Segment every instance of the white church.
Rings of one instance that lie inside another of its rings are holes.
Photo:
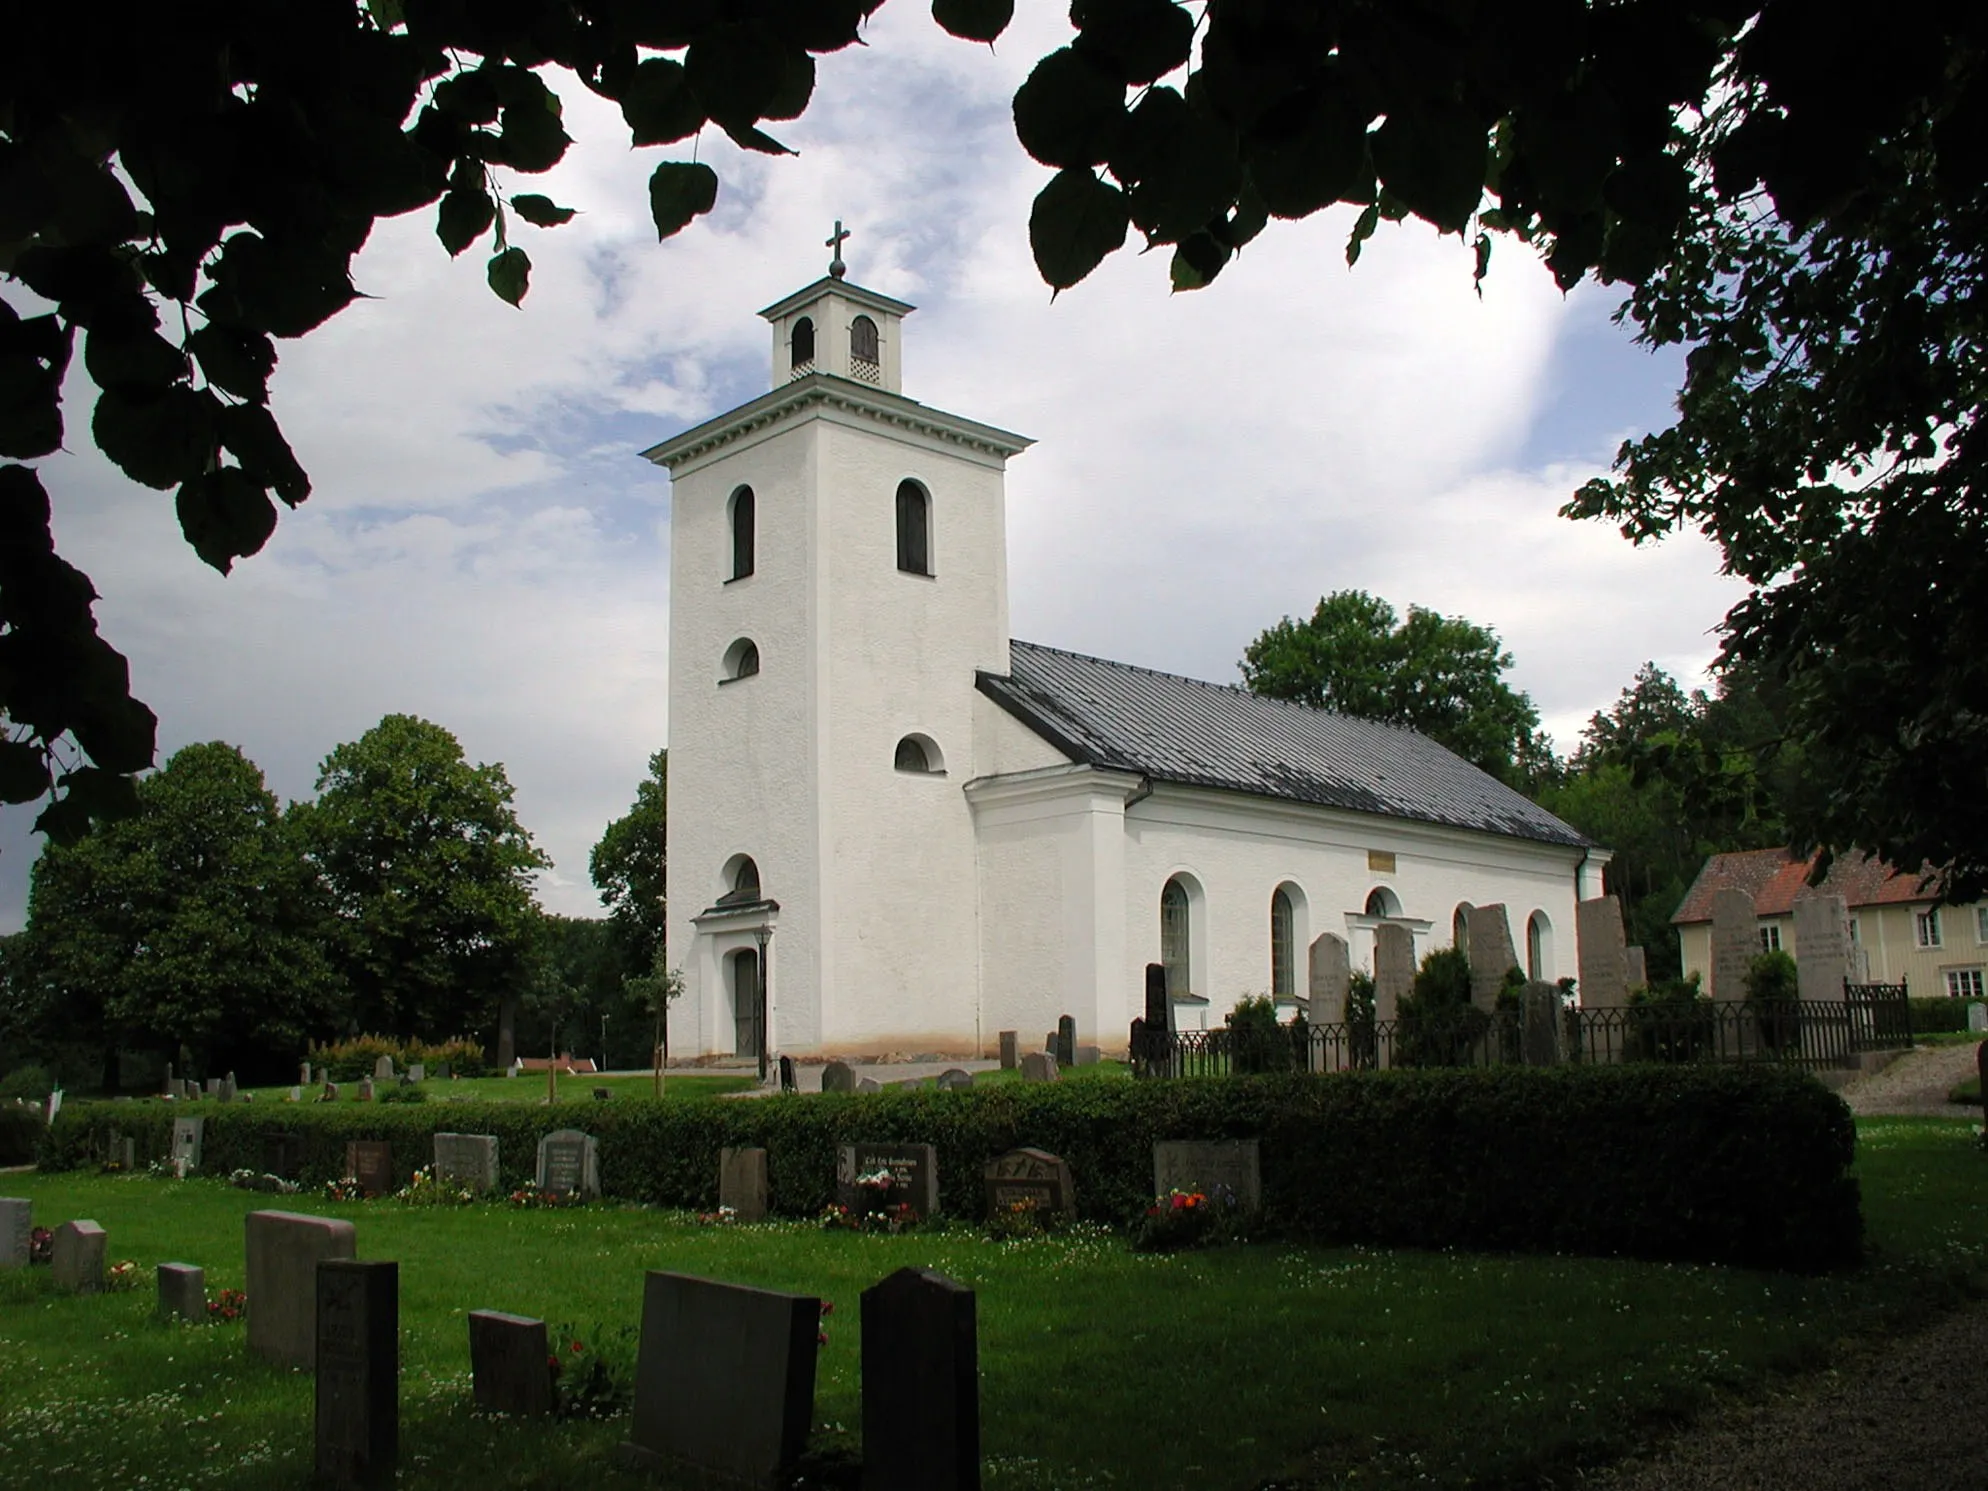
[[[1576,900],[1600,895],[1605,850],[1501,783],[1417,733],[1253,696],[1247,692],[1016,640],[1009,633],[1004,469],[1028,438],[917,402],[902,393],[903,323],[913,307],[848,282],[839,256],[828,276],[761,311],[772,330],[772,391],[643,452],[671,473],[668,949],[687,986],[669,1016],[674,1054],[991,1054],[1000,1030],[1020,1031],[1027,1050],[1069,1013],[1083,1042],[1122,1052],[1143,1005],[1145,965],[1163,963],[1181,1029],[1215,1024],[1244,995],[1304,996],[1306,947],[1325,931],[1347,938],[1355,967],[1371,966],[1374,927],[1392,921],[1413,933],[1417,957],[1458,937],[1470,907],[1501,902],[1532,976],[1573,974]]]

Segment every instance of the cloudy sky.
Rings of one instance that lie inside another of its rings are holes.
[[[851,278],[921,308],[906,322],[904,392],[923,402],[1037,438],[1008,473],[1013,631],[1016,636],[1209,679],[1235,681],[1242,648],[1262,628],[1349,586],[1491,625],[1563,749],[1648,658],[1695,682],[1715,649],[1711,630],[1740,591],[1695,537],[1636,551],[1608,527],[1560,520],[1555,510],[1630,435],[1666,424],[1679,365],[1636,348],[1609,320],[1617,297],[1591,287],[1566,299],[1518,245],[1501,243],[1481,300],[1472,291],[1468,248],[1417,223],[1381,229],[1353,271],[1343,261],[1350,213],[1273,226],[1204,293],[1169,296],[1166,254],[1124,253],[1054,302],[1033,269],[1025,235],[1030,199],[1048,177],[1014,142],[1008,100],[1033,61],[1068,37],[1060,7],[1029,7],[996,53],[945,37],[915,0],[897,0],[871,23],[867,46],[824,58],[805,119],[774,130],[799,157],[748,156],[712,131],[698,147],[723,181],[717,211],[660,246],[647,219],[645,179],[664,150],[629,151],[618,112],[580,89],[562,86],[575,147],[551,175],[515,183],[581,210],[560,230],[516,229],[535,263],[530,297],[515,311],[487,292],[478,249],[451,263],[432,233],[433,209],[381,225],[355,267],[365,299],[283,353],[272,399],[316,491],[226,580],[201,564],[179,536],[170,495],[133,487],[86,447],[87,386],[72,388],[70,454],[46,463],[60,550],[97,582],[101,630],[131,659],[134,691],[160,714],[160,752],[218,737],[245,748],[285,799],[310,794],[323,755],[398,710],[451,728],[472,759],[505,764],[523,821],[556,862],[540,883],[549,910],[597,914],[586,854],[667,739],[669,481],[635,452],[766,390],[769,334],[754,312],[822,274],[831,222],[846,221]],[[0,930],[19,927],[35,841],[23,809],[0,817]]]

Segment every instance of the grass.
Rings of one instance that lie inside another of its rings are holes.
[[[481,1306],[543,1316],[631,1364],[642,1270],[662,1267],[822,1296],[834,1303],[816,1394],[821,1443],[851,1451],[858,1422],[859,1292],[901,1265],[932,1266],[978,1290],[983,1438],[989,1489],[1054,1487],[1529,1486],[1612,1456],[1717,1397],[1826,1360],[1846,1336],[1868,1335],[1962,1299],[1988,1280],[1988,1162],[1965,1120],[1879,1119],[1860,1124],[1859,1164],[1873,1257],[1859,1272],[1820,1278],[1607,1260],[1250,1245],[1168,1256],[1139,1255],[1096,1231],[997,1246],[965,1226],[884,1237],[822,1232],[803,1223],[711,1228],[684,1214],[602,1206],[566,1213],[274,1199],[273,1205],[355,1219],[361,1255],[402,1260],[403,1487],[653,1486],[612,1464],[618,1422],[530,1426],[472,1415],[464,1311]],[[240,1326],[174,1327],[152,1320],[153,1289],[89,1298],[58,1297],[41,1269],[0,1275],[0,1461],[10,1482],[45,1487],[302,1487],[309,1473],[310,1379],[248,1360]],[[90,1215],[109,1229],[111,1259],[204,1263],[210,1290],[242,1284],[242,1214],[273,1201],[202,1180],[176,1184],[140,1176],[0,1176],[0,1190],[33,1198],[38,1222]]]
[[[1982,1085],[1980,1075],[1975,1075],[1964,1080],[1949,1090],[1948,1097],[1949,1102],[1979,1106],[1983,1104]]]

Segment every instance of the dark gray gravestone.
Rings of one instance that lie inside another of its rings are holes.
[[[1173,1009],[1168,990],[1164,965],[1150,962],[1145,968],[1144,1017],[1149,1032],[1158,1031],[1173,1034]]]
[[[295,1182],[301,1177],[304,1147],[303,1135],[279,1131],[269,1131],[263,1137],[264,1173]]]
[[[171,1158],[176,1168],[183,1168],[188,1171],[199,1170],[201,1163],[204,1134],[204,1117],[176,1118],[173,1124]]]
[[[1555,1066],[1562,1061],[1562,1001],[1558,988],[1552,984],[1533,980],[1525,986],[1522,997],[1523,1060],[1527,1066]]]
[[[1097,1065],[1101,1058],[1101,1051],[1099,1046],[1092,1044],[1081,1044],[1075,1047],[1075,1062],[1076,1066]]]
[[[347,1142],[345,1168],[346,1174],[358,1181],[361,1191],[368,1196],[390,1194],[394,1188],[391,1146],[388,1141],[362,1140]]]
[[[1627,981],[1631,991],[1648,987],[1647,962],[1645,949],[1640,946],[1632,945],[1625,948],[1626,972]]]
[[[882,1199],[883,1206],[909,1205],[921,1219],[935,1215],[938,1209],[939,1184],[935,1145],[923,1144],[869,1144],[855,1143],[838,1146],[837,1183],[838,1202],[857,1211],[869,1204],[872,1198],[862,1193],[855,1184],[857,1177],[887,1170],[892,1178],[892,1186]]]
[[[27,1267],[30,1261],[32,1237],[32,1203],[29,1199],[0,1197],[0,1268]]]
[[[751,1487],[775,1488],[802,1452],[812,1423],[821,1300],[653,1270],[646,1275],[630,1441],[623,1449],[624,1458],[649,1468],[683,1466]]]
[[[824,1066],[821,1078],[821,1091],[825,1093],[837,1092],[842,1093],[854,1092],[856,1085],[856,1079],[852,1068],[847,1064],[838,1060],[832,1060]]]
[[[477,1194],[484,1194],[498,1188],[498,1140],[496,1136],[439,1132],[433,1136],[434,1170],[436,1181],[461,1186]]]
[[[794,1064],[790,1056],[783,1055],[778,1058],[778,1067],[780,1091],[784,1093],[792,1093],[799,1091]]]
[[[999,1055],[1001,1070],[1012,1070],[1016,1067],[1018,1059],[1018,1033],[1011,1030],[999,1032]]]
[[[351,1222],[276,1211],[257,1211],[246,1216],[246,1291],[252,1304],[248,1317],[247,1346],[251,1353],[282,1366],[307,1367],[313,1365],[316,1346],[316,1269],[321,1260],[352,1260],[356,1251],[355,1230]]]
[[[555,1404],[545,1321],[501,1312],[477,1310],[467,1314],[475,1401],[479,1410],[531,1417],[552,1414]]]
[[[598,1142],[594,1137],[578,1130],[564,1129],[545,1135],[539,1143],[536,1182],[540,1191],[594,1197],[600,1194],[598,1167]]]
[[[730,1208],[740,1222],[757,1222],[765,1218],[768,1208],[767,1150],[757,1147],[723,1147],[720,1152],[719,1201],[721,1208]]]
[[[319,1479],[336,1487],[392,1483],[399,1447],[398,1265],[394,1262],[343,1259],[318,1263],[315,1281],[315,1466]]]
[[[1067,1069],[1076,1066],[1076,1023],[1073,1017],[1064,1014],[1059,1019],[1054,1053],[1060,1067]]]
[[[936,1085],[939,1090],[957,1091],[970,1090],[973,1085],[973,1078],[971,1074],[962,1069],[952,1068],[940,1074],[936,1080]]]
[[[1020,1068],[1023,1082],[1042,1082],[1059,1080],[1060,1074],[1055,1057],[1045,1052],[1027,1052],[1021,1059]]]
[[[179,1319],[201,1324],[207,1319],[204,1270],[197,1266],[180,1263],[167,1262],[157,1265],[157,1316],[164,1320]]]
[[[120,1134],[113,1134],[110,1139],[108,1149],[108,1160],[110,1165],[127,1173],[136,1168],[136,1152],[135,1141],[131,1136]]]
[[[1234,1197],[1240,1209],[1251,1213],[1261,1209],[1260,1153],[1257,1139],[1238,1141],[1160,1141],[1154,1145],[1154,1187],[1156,1196],[1166,1196],[1172,1191],[1199,1192],[1213,1198],[1224,1192]]]
[[[904,1267],[861,1295],[862,1346],[861,1367],[864,1491],[977,1491],[981,1483],[975,1292],[929,1269]]]
[[[107,1238],[103,1228],[93,1220],[71,1220],[54,1229],[52,1244],[52,1273],[56,1287],[83,1293],[100,1293],[104,1287]]]
[[[1471,908],[1466,921],[1473,1005],[1488,1014],[1493,1014],[1508,971],[1518,964],[1505,904],[1495,904]]]
[[[1075,1211],[1074,1190],[1068,1165],[1061,1158],[1040,1149],[1022,1147],[990,1160],[984,1170],[985,1195],[990,1216],[1018,1202],[1033,1202],[1039,1213],[1073,1217]]]

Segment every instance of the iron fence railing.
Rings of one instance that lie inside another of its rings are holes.
[[[1847,1065],[1864,1052],[1910,1047],[1912,1037],[1905,985],[1849,985],[1843,1001],[1734,1002],[1699,1000],[1562,1011],[1558,1059],[1571,1064],[1776,1062],[1812,1070]],[[1523,1064],[1527,1056],[1521,1011],[1465,1008],[1434,1017],[1317,1023],[1300,1020],[1277,1027],[1167,1033],[1134,1021],[1130,1048],[1136,1071],[1151,1076],[1206,1076],[1288,1071],[1323,1073],[1394,1067],[1469,1067]]]

